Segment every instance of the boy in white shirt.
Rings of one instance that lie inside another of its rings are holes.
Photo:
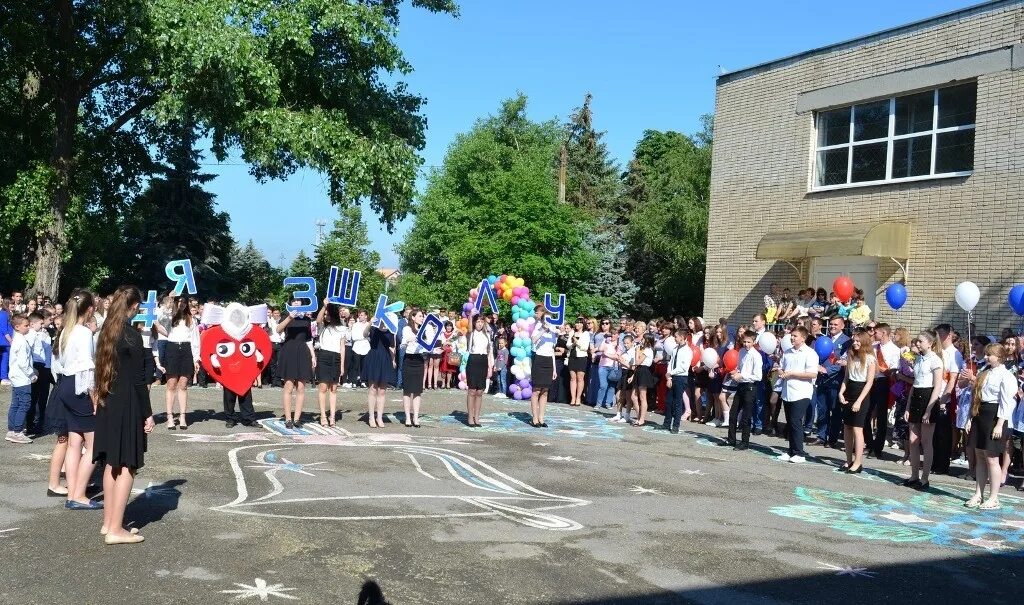
[[[801,428],[814,391],[814,382],[818,375],[819,358],[814,350],[805,344],[809,332],[801,326],[797,326],[790,335],[794,346],[783,355],[778,376],[783,382],[782,396],[787,422],[789,437],[789,447],[788,452],[779,456],[781,460],[796,463],[805,463],[804,436]]]
[[[47,319],[45,312],[34,312],[28,316],[30,330],[27,336],[31,345],[32,363],[38,379],[31,385],[31,401],[26,420],[26,430],[27,434],[37,435],[42,433],[50,387],[53,382],[51,369],[52,357],[52,348],[50,335],[44,327]]]
[[[24,315],[14,315],[11,322],[15,333],[11,341],[9,379],[12,385],[12,391],[11,402],[8,414],[8,430],[5,439],[10,442],[17,444],[26,444],[33,442],[25,433],[25,424],[28,411],[31,401],[31,385],[37,379],[32,363],[31,344],[27,336],[30,330],[28,318]]]

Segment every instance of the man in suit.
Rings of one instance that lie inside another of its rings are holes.
[[[831,339],[833,344],[833,353],[829,358],[821,360],[814,400],[817,420],[817,437],[811,445],[824,445],[828,447],[838,447],[838,440],[842,432],[842,411],[838,402],[839,389],[844,378],[844,368],[845,362],[842,358],[850,344],[850,339],[844,332],[846,321],[839,317],[834,317],[829,321],[827,334],[823,336]]]

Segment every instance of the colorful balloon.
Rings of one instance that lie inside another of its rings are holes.
[[[855,291],[855,285],[853,281],[849,276],[844,275],[835,279],[833,283],[833,291],[842,302],[847,303],[852,299]]]
[[[1008,297],[1008,303],[1011,309],[1018,315],[1024,316],[1024,285],[1015,285],[1010,290]]]
[[[900,283],[894,283],[887,287],[885,294],[886,301],[893,310],[899,310],[904,306],[907,300],[907,291],[904,285]]]
[[[822,362],[830,357],[834,351],[834,344],[830,337],[822,336],[815,339],[814,346],[815,351]]]
[[[980,291],[978,287],[975,283],[968,281],[964,281],[957,285],[955,291],[955,300],[960,307],[965,311],[970,312],[976,307],[980,299]]]
[[[737,367],[739,359],[739,352],[735,349],[727,351],[723,357],[723,361],[724,367],[727,372],[735,371]]]

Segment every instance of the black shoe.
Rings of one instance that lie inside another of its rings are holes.
[[[752,434],[755,435],[760,435],[762,434],[762,430],[756,428],[752,430]]]
[[[287,420],[285,424],[285,428],[290,430],[291,429],[295,428],[294,424],[291,420]]]
[[[237,422],[233,420],[227,420],[225,424],[226,428],[232,428],[236,426]]]
[[[746,444],[741,444],[743,443],[736,445],[734,448],[735,451],[742,451],[748,449],[748,445]]]
[[[252,427],[257,426],[257,422],[250,420],[242,420],[241,424],[246,427]]]
[[[816,446],[817,445],[823,445],[826,443],[820,439],[815,437],[809,441],[804,442],[808,445]]]
[[[919,482],[917,486],[914,488],[920,491],[928,491],[930,487],[930,483],[926,481],[927,482]]]
[[[300,428],[303,426],[303,422],[301,420],[295,420],[293,424],[296,429]]]
[[[542,422],[538,425],[542,428],[548,428],[548,424],[546,422]]]
[[[913,489],[917,489],[918,487],[922,485],[920,481],[916,479],[907,479],[902,482],[903,487],[908,487]]]
[[[860,474],[863,470],[863,464],[856,469],[855,470],[848,468],[844,471],[848,474]]]
[[[718,446],[727,447],[734,447],[736,446],[736,442],[723,441],[725,442],[721,442],[717,443]]]
[[[670,433],[674,434],[678,434],[679,432],[679,428],[672,428],[668,430],[670,430]]]
[[[412,426],[415,428],[420,428],[421,426],[420,424],[416,423],[415,422]]]

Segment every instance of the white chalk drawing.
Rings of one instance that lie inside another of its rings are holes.
[[[883,518],[900,523],[934,523],[934,521],[923,518],[915,514],[906,514],[893,511],[881,516]]]
[[[539,442],[531,444],[535,447],[547,447],[551,445],[550,443]]]
[[[683,469],[678,471],[681,474],[697,476],[705,476],[705,474],[702,470],[696,469]]]
[[[254,432],[247,432],[245,433],[233,433],[221,435],[198,434],[180,435],[176,435],[177,442],[186,443],[236,443],[252,441],[259,441],[268,442],[272,440],[266,433]]]
[[[156,484],[149,482],[146,488],[133,488],[131,493],[144,498],[165,498],[179,496],[180,492],[176,487],[163,484]]]
[[[834,571],[836,576],[863,577],[874,578],[878,573],[869,571],[865,568],[842,566],[826,563],[818,562],[818,570]]]
[[[548,456],[547,460],[554,461],[577,462],[582,461],[572,456]]]
[[[17,531],[20,529],[18,528],[11,528],[7,529],[4,529],[0,530],[0,538],[5,538],[12,534],[12,533]]]
[[[648,488],[643,487],[639,485],[634,485],[630,490],[632,493],[640,495],[664,495],[662,492],[656,489]]]
[[[991,540],[979,537],[969,539],[960,539],[960,541],[975,547],[991,551],[998,551],[1010,549],[1005,540]]]
[[[306,425],[299,429],[285,429],[278,419],[260,421],[263,426],[274,433],[292,439],[287,445],[256,444],[237,447],[229,452],[229,463],[236,479],[237,497],[232,502],[211,508],[220,512],[285,519],[348,521],[459,518],[503,518],[532,528],[550,530],[577,530],[583,527],[577,522],[547,511],[590,505],[586,500],[544,492],[506,474],[478,459],[453,450],[435,446],[478,444],[478,439],[381,433],[353,433],[345,429]],[[368,468],[387,469],[379,474],[345,474],[345,470],[325,468],[323,462],[308,457],[323,454],[323,449],[307,446],[365,447],[358,460]],[[324,481],[316,476],[323,471],[341,477],[341,481]]]
[[[23,456],[21,458],[37,461],[51,460],[51,455],[43,454],[31,453]]]
[[[255,578],[253,585],[234,583],[239,589],[224,590],[220,591],[223,594],[233,594],[235,600],[244,600],[252,598],[258,598],[262,601],[267,602],[271,596],[289,600],[298,600],[298,597],[285,593],[297,590],[294,588],[287,588],[282,584],[269,584],[261,578]]]

